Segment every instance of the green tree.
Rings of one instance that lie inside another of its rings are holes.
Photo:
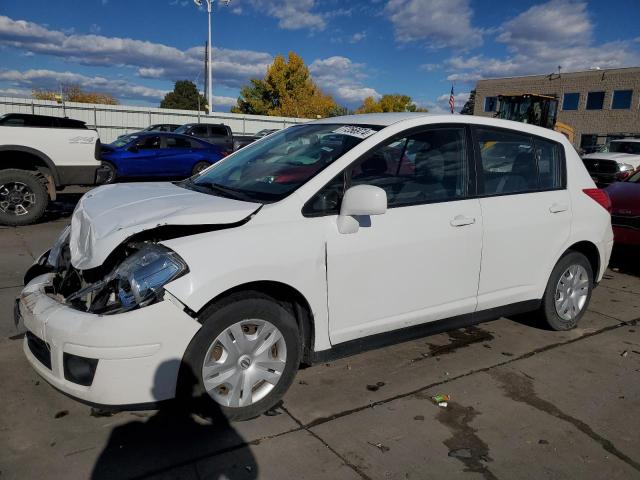
[[[273,63],[268,69],[263,79],[251,79],[250,84],[242,88],[236,105],[230,110],[235,113],[241,113],[284,116],[303,118],[310,118],[330,116],[335,110],[337,106],[332,97],[323,93],[313,81],[309,71],[302,58],[293,52],[289,52],[287,60],[281,55],[276,56]]]
[[[192,81],[186,80],[180,80],[175,82],[174,91],[166,94],[160,104],[160,108],[190,110],[198,110],[198,100],[199,102],[201,111],[206,111],[206,107],[207,103],[205,97],[198,92],[196,85]]]
[[[468,99],[464,105],[459,114],[472,115],[474,114],[475,101],[476,91],[475,89],[471,90],[471,91]]]
[[[412,100],[410,96],[398,94],[384,94],[378,101],[373,97],[369,97],[365,98],[361,106],[356,111],[356,113],[371,113],[394,112],[427,112],[427,108],[418,107]]]

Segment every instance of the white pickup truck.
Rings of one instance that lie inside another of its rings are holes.
[[[68,185],[92,185],[101,182],[101,165],[99,159],[100,143],[97,131],[88,129],[82,121],[50,116],[15,113],[11,113],[0,116],[0,224],[11,225],[24,225],[35,222],[42,216],[50,200],[56,200],[56,190]]]

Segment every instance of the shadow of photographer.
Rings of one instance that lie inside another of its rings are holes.
[[[188,403],[177,401],[162,402],[155,414],[144,420],[135,420],[114,428],[92,471],[91,478],[95,480],[108,479],[124,479],[162,473],[192,464],[199,460],[232,450],[232,454],[217,457],[206,464],[206,478],[212,480],[235,479],[253,479],[258,477],[258,466],[250,449],[240,434],[236,432],[219,408],[211,407],[212,402],[204,398],[196,398]],[[193,392],[197,384],[197,379],[193,372],[178,360],[164,362],[157,370],[154,381],[154,391],[170,373],[181,367],[181,375],[185,375],[184,387]],[[196,416],[193,412],[202,410],[197,403],[207,401],[208,416]]]

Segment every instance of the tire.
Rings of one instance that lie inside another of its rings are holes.
[[[49,198],[44,177],[35,172],[16,169],[0,170],[0,223],[13,226],[19,226],[34,223],[43,215],[49,202]]]
[[[546,322],[551,329],[559,331],[574,329],[587,310],[593,289],[593,273],[591,265],[587,258],[581,253],[574,251],[569,251],[559,260],[552,272],[544,294],[541,312]]]
[[[200,161],[195,164],[192,170],[192,175],[195,175],[199,173],[210,166],[212,164],[211,163],[204,161]]]
[[[207,308],[201,316],[202,326],[189,345],[185,354],[178,379],[177,396],[180,401],[188,400],[198,413],[213,417],[221,414],[229,420],[246,420],[256,417],[272,408],[278,403],[293,381],[299,366],[301,355],[301,347],[297,323],[293,315],[274,299],[258,292],[239,292],[228,297],[222,302]],[[231,330],[236,339],[230,342],[228,334]],[[250,396],[245,395],[247,385],[252,387]],[[263,322],[257,326],[251,322]],[[234,388],[242,384],[245,388]],[[245,344],[250,346],[243,349]]]
[[[102,166],[107,168],[109,170],[109,174],[102,184],[104,185],[113,183],[116,181],[117,177],[117,171],[116,166],[111,163],[106,161],[102,161]]]

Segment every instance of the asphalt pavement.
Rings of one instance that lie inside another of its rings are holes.
[[[62,192],[58,201],[40,224],[20,228],[0,227],[0,378],[2,382],[0,420],[0,479],[152,478],[157,479],[405,479],[454,478],[483,479],[640,478],[640,308],[640,270],[636,251],[616,252],[612,266],[593,295],[590,307],[577,330],[556,333],[543,328],[534,316],[501,319],[368,352],[301,370],[280,406],[255,420],[233,423],[193,416],[169,405],[160,410],[111,413],[94,410],[62,395],[37,376],[22,354],[22,335],[14,330],[12,314],[13,300],[20,291],[24,271],[42,251],[48,248],[65,225],[81,192]],[[451,396],[446,408],[437,406],[431,398],[438,393]]]

